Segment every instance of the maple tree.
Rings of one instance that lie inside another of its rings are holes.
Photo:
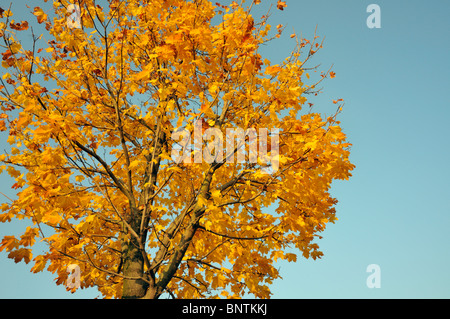
[[[175,298],[241,297],[248,292],[259,298],[271,297],[270,284],[281,275],[275,266],[277,260],[296,261],[298,252],[306,258],[320,258],[322,254],[315,240],[328,222],[335,222],[335,199],[328,193],[333,179],[348,179],[354,166],[349,162],[350,146],[337,118],[340,108],[329,117],[313,112],[307,96],[317,95],[319,82],[335,73],[323,72],[320,80],[307,85],[309,77],[305,64],[322,46],[317,36],[310,40],[290,36],[297,45],[284,61],[275,65],[260,55],[259,48],[280,36],[284,26],[279,25],[272,36],[267,14],[257,21],[250,11],[262,1],[254,1],[246,6],[234,1],[228,6],[204,0],[111,0],[105,1],[77,0],[81,24],[77,27],[68,27],[70,1],[55,0],[51,10],[29,8],[48,33],[37,37],[27,21],[16,22],[10,9],[0,8],[0,35],[2,39],[2,59],[0,131],[6,134],[10,148],[0,156],[1,169],[15,180],[16,197],[1,204],[0,222],[27,219],[31,224],[21,236],[4,236],[0,248],[16,261],[32,262],[32,272],[47,270],[55,274],[57,285],[66,283],[68,265],[79,264],[81,288],[96,286],[105,298],[157,298],[166,293]],[[279,148],[277,155],[269,149],[269,160],[277,160],[278,170],[264,173],[268,156],[255,162],[220,161],[193,163],[176,162],[171,155],[178,144],[171,136],[179,126],[192,133],[197,120],[201,120],[204,128],[213,127],[224,133],[227,128],[278,128]],[[33,41],[27,47],[19,41],[19,33],[32,32]],[[32,249],[39,239],[47,250],[36,255]],[[275,10],[287,10],[287,2],[277,1]]]

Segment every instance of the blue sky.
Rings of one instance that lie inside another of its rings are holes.
[[[448,166],[450,158],[450,76],[450,18],[450,1],[361,1],[343,0],[288,1],[285,11],[274,10],[270,22],[274,26],[280,23],[287,25],[284,35],[263,49],[264,57],[276,62],[285,58],[293,47],[293,40],[289,38],[293,28],[307,38],[312,38],[316,25],[318,36],[325,37],[324,48],[315,55],[312,64],[321,64],[320,69],[325,71],[332,65],[337,78],[325,81],[323,93],[311,100],[322,112],[332,113],[335,109],[332,99],[344,98],[345,105],[340,117],[342,126],[352,145],[351,160],[356,166],[351,180],[334,183],[331,192],[338,199],[337,212],[338,221],[327,228],[322,234],[324,238],[318,242],[325,256],[316,261],[299,258],[296,263],[279,263],[283,280],[277,280],[272,287],[273,298],[450,298],[450,170]],[[0,298],[92,298],[100,295],[95,289],[82,290],[72,295],[54,284],[52,273],[31,274],[29,265],[13,263],[3,251],[0,255]],[[373,2],[381,7],[381,29],[368,29],[366,7]],[[370,264],[379,264],[381,271],[381,288],[368,288],[366,267]],[[20,224],[0,224],[0,236],[16,233],[26,227]],[[254,13],[255,18],[265,13],[263,5],[271,1],[263,0],[263,4]],[[12,190],[3,182],[0,191],[10,194]],[[0,146],[5,145],[5,137],[1,135]],[[14,3],[17,7],[26,0]]]

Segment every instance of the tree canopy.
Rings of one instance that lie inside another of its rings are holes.
[[[32,272],[47,270],[55,274],[58,284],[66,284],[69,264],[80,266],[80,288],[96,286],[105,298],[157,298],[164,294],[177,298],[240,297],[247,293],[259,298],[270,298],[270,284],[281,275],[276,267],[277,260],[297,261],[297,253],[306,258],[320,258],[322,254],[315,240],[328,224],[336,221],[335,200],[329,192],[333,179],[348,179],[354,166],[349,160],[350,146],[337,118],[343,101],[335,101],[338,110],[327,116],[314,111],[308,99],[319,93],[318,83],[336,76],[333,71],[322,72],[319,81],[310,81],[307,64],[322,45],[317,36],[310,40],[291,34],[295,47],[281,63],[274,64],[260,54],[262,45],[274,45],[284,26],[270,27],[268,13],[257,19],[251,11],[262,1],[225,5],[204,0],[104,0],[55,1],[46,10],[38,6],[30,9],[37,21],[14,21],[13,12],[7,8],[0,9],[0,28],[2,59],[0,133],[10,146],[0,157],[0,171],[13,177],[16,196],[1,202],[0,222],[27,219],[30,225],[23,234],[3,236],[0,248],[17,262],[33,263]],[[228,148],[217,146],[239,129],[246,133]],[[186,132],[192,137],[197,129],[205,142],[197,145],[192,138],[180,140],[176,132]],[[288,10],[286,2],[278,1],[270,12]],[[32,248],[38,240],[44,243],[47,251],[37,253]],[[251,136],[248,132],[268,132],[267,140]],[[30,25],[44,26],[46,32],[37,36]],[[18,39],[25,32],[31,33],[33,41],[26,43]],[[206,132],[220,133],[227,138],[212,139]],[[265,152],[251,153],[252,144]],[[214,155],[203,149],[216,145]],[[194,160],[201,153],[203,161]]]

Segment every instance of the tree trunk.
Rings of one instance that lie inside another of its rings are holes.
[[[131,299],[140,298],[144,296],[147,292],[148,284],[145,280],[139,278],[144,278],[144,260],[138,244],[136,239],[131,239],[123,244],[124,259],[123,266],[123,273],[125,277],[131,277],[137,279],[132,279],[124,278],[123,283],[122,298],[127,299]]]

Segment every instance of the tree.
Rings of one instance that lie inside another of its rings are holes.
[[[36,36],[27,21],[15,22],[11,10],[1,9],[0,34],[3,38],[0,130],[8,134],[9,149],[1,155],[2,169],[15,179],[16,198],[6,200],[1,206],[0,220],[27,219],[31,224],[21,236],[4,236],[0,248],[16,261],[33,262],[32,272],[47,270],[56,274],[58,284],[66,283],[68,265],[77,264],[80,268],[81,288],[96,286],[105,297],[157,298],[165,293],[175,298],[239,297],[248,292],[259,298],[270,297],[270,283],[281,276],[274,263],[280,259],[295,261],[299,252],[306,258],[320,258],[322,254],[315,240],[328,222],[334,223],[336,199],[329,194],[331,181],[348,178],[353,167],[349,160],[349,145],[337,119],[340,108],[330,117],[313,112],[307,97],[320,93],[317,86],[323,79],[336,76],[332,71],[322,72],[320,80],[308,85],[302,82],[309,79],[305,64],[322,46],[315,37],[311,41],[291,35],[296,47],[282,63],[273,64],[258,52],[261,46],[280,36],[284,26],[279,25],[271,37],[267,14],[257,21],[250,12],[260,1],[244,6],[233,2],[228,6],[204,0],[108,0],[102,7],[93,0],[79,0],[72,6],[68,0],[54,0],[52,9],[33,8],[38,24],[46,29],[45,35]],[[219,147],[231,133],[243,132],[228,150]],[[33,40],[26,49],[18,39],[22,31],[31,32]],[[185,135],[194,136],[197,129],[209,143],[193,144]],[[34,257],[32,248],[38,238],[49,248]],[[250,133],[271,131],[270,142]],[[285,10],[286,3],[278,0],[276,9]],[[266,153],[250,151],[256,145]],[[207,155],[199,163],[197,155]]]

